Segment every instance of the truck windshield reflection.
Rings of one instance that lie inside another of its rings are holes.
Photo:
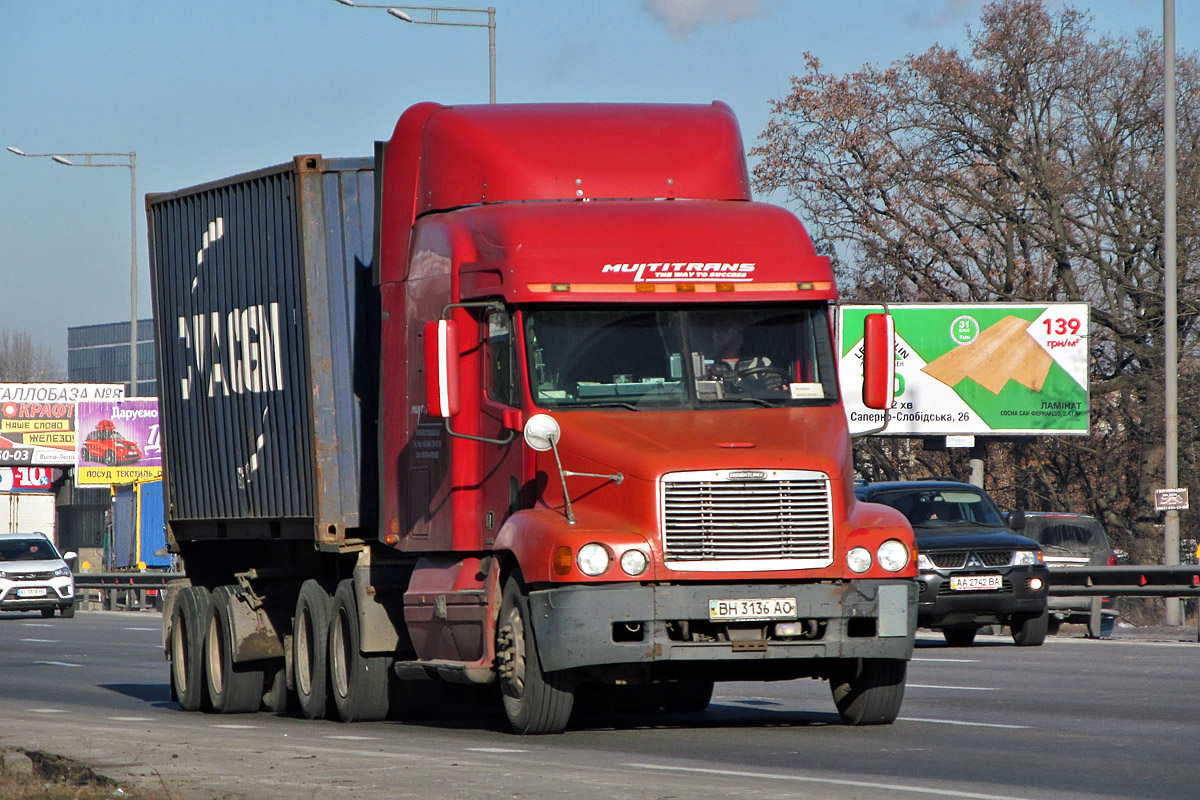
[[[525,313],[525,336],[534,402],[543,407],[625,407],[635,409],[718,404],[779,406],[825,404],[837,400],[834,360],[824,304],[713,309],[647,308],[541,308]]]

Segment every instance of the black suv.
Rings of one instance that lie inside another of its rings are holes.
[[[997,508],[985,491],[971,484],[941,480],[886,482],[855,486],[858,500],[888,505],[904,513],[912,525],[918,549],[919,591],[918,626],[940,630],[949,644],[959,646],[971,645],[981,625],[997,624],[1009,626],[1017,646],[1043,645],[1047,632],[1048,574],[1038,542],[1010,531]]]

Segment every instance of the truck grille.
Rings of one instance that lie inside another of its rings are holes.
[[[724,470],[667,474],[662,481],[662,511],[665,560],[672,569],[769,570],[825,567],[832,563],[832,523],[830,482],[825,473],[795,470]]]

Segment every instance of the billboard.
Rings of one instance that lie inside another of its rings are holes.
[[[1031,304],[900,304],[888,306],[896,324],[896,396],[884,435],[1017,435],[1086,434],[1088,430],[1088,342],[1089,306],[1081,303]],[[862,335],[865,315],[883,310],[879,305],[847,305],[839,308],[839,351],[843,396],[852,434],[880,427],[884,413],[862,405]]]
[[[75,462],[75,407],[78,402],[106,400],[110,402],[124,397],[124,386],[120,384],[63,384],[9,383],[0,385],[0,466],[72,466]]]
[[[159,407],[157,398],[126,398],[112,401],[89,401],[76,404],[77,457],[75,479],[77,485],[102,485],[121,484],[161,477],[162,465],[159,426]]]
[[[0,467],[0,492],[46,492],[50,490],[54,481],[60,474],[58,470],[42,467]]]

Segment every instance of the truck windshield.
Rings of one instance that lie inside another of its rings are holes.
[[[677,307],[534,308],[524,314],[532,398],[541,407],[620,407],[639,408],[693,405],[776,406],[830,403],[838,399],[835,369],[825,305],[681,309]]]

